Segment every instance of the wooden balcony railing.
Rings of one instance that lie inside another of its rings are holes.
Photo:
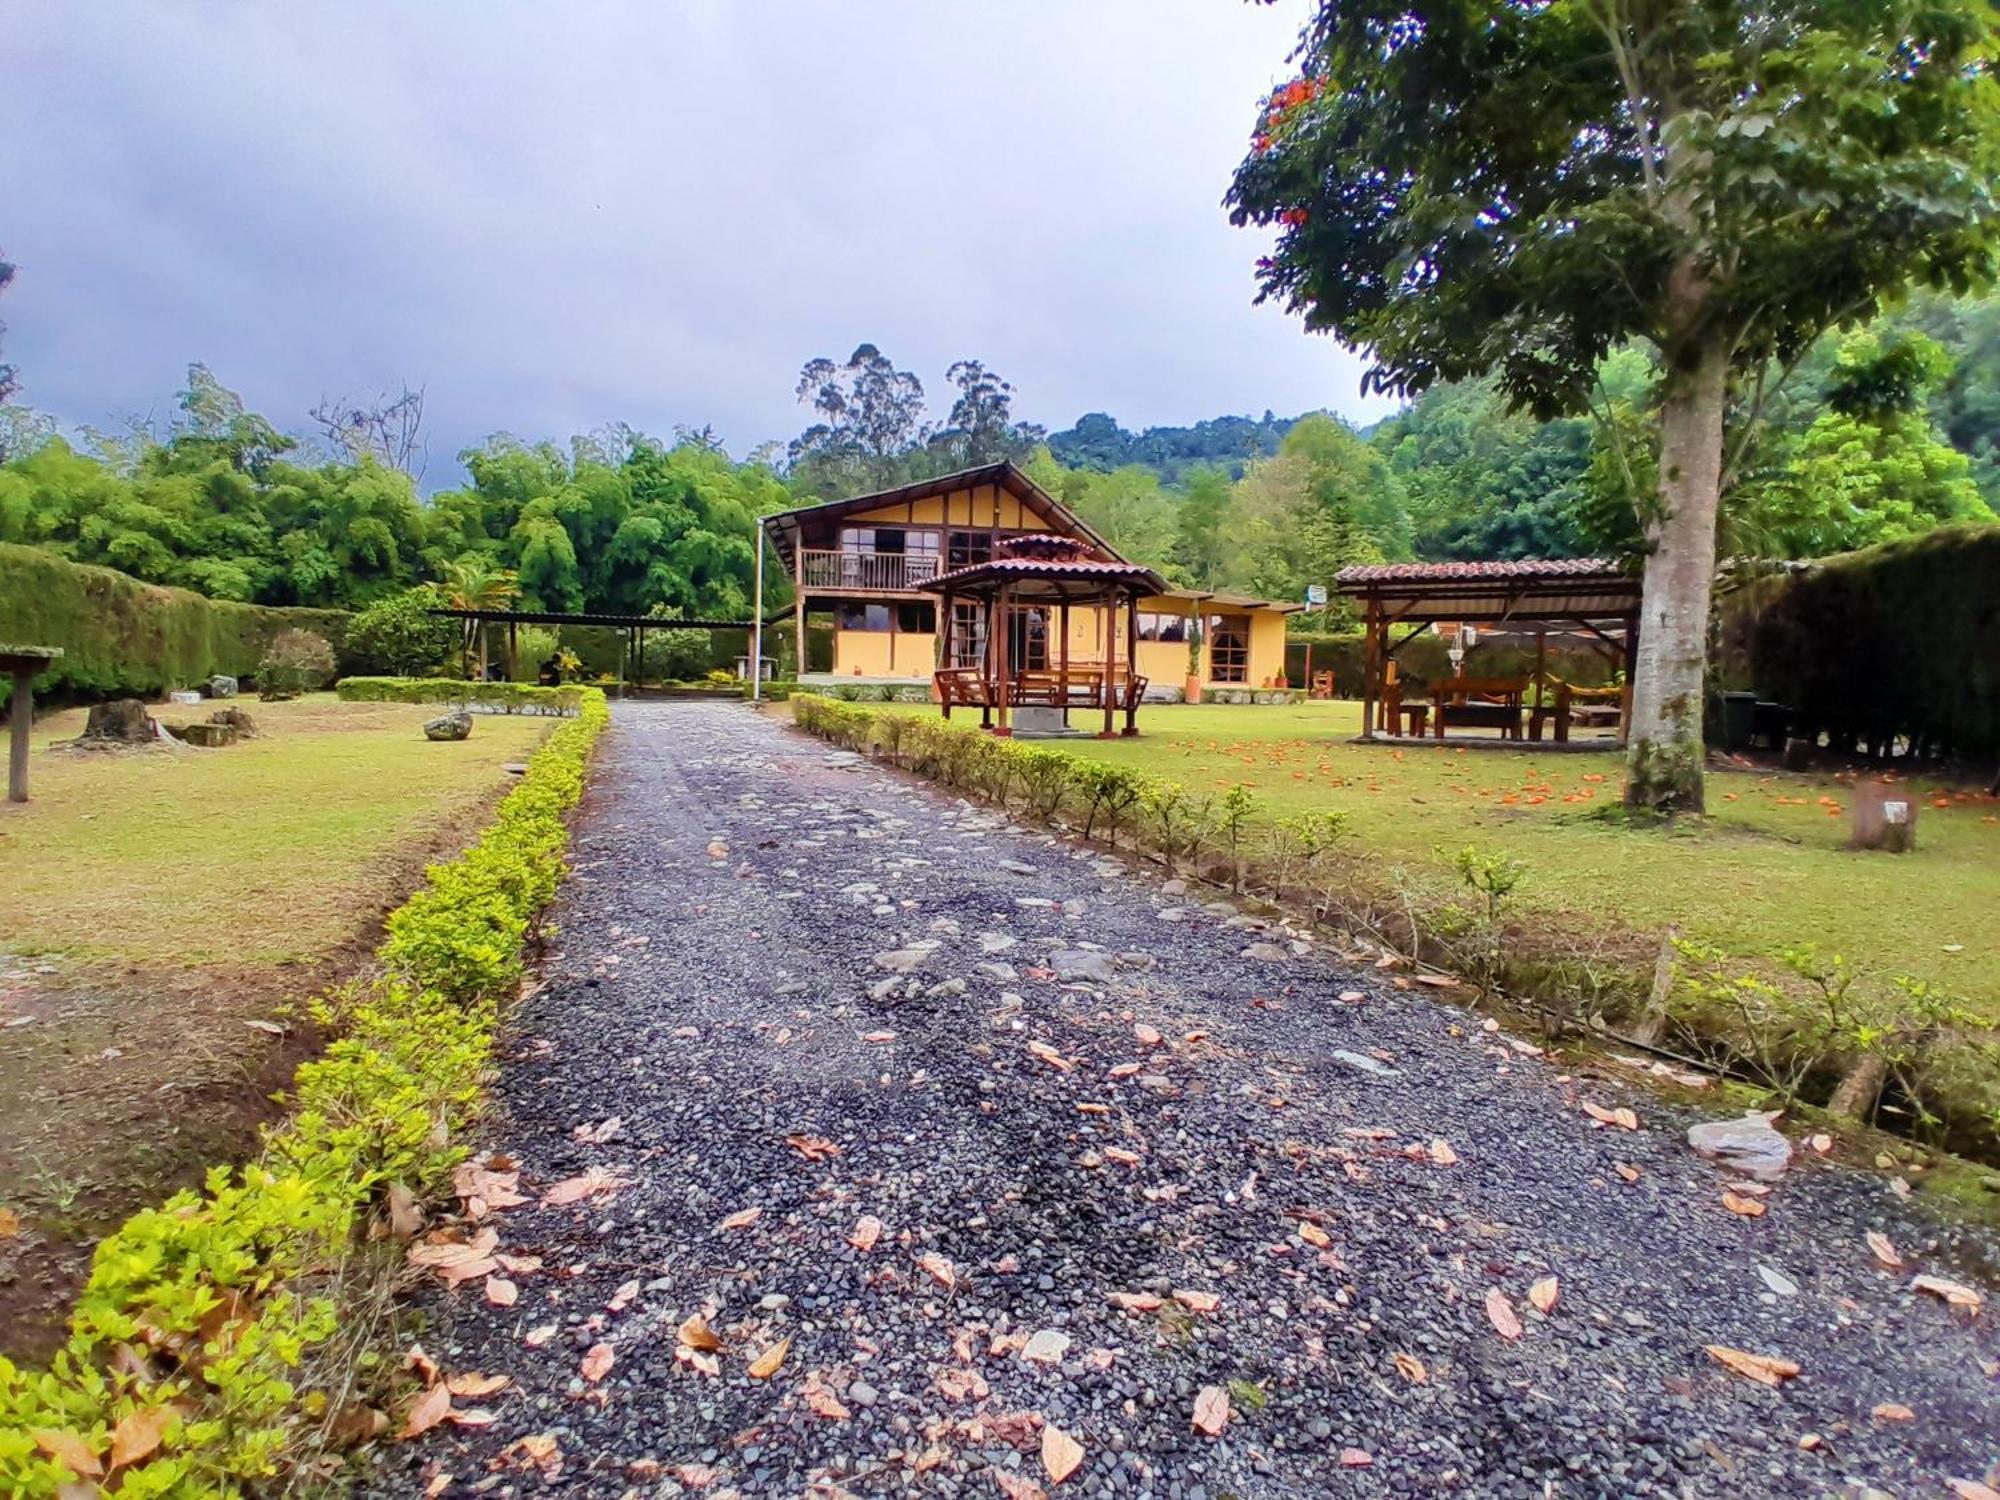
[[[929,554],[878,554],[852,553],[829,550],[805,550],[800,554],[803,586],[812,589],[913,590],[918,583],[929,580],[939,572],[939,558]]]

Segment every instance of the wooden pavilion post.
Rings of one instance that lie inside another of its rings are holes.
[[[1364,640],[1362,718],[1361,736],[1365,739],[1373,737],[1379,689],[1381,620],[1378,601],[1371,594],[1366,605],[1364,620]]]
[[[1011,611],[1012,585],[1003,581],[995,594],[994,611],[998,626],[996,631],[989,623],[989,631],[996,639],[995,671],[992,681],[992,696],[995,701],[995,737],[1012,737],[1009,689],[1010,685]]]
[[[1540,625],[1536,633],[1536,653],[1533,680],[1534,701],[1530,709],[1530,725],[1542,724],[1545,709],[1549,707],[1546,689],[1546,625]],[[1566,739],[1566,731],[1557,736]]]
[[[1058,613],[1060,636],[1059,659],[1059,688],[1061,704],[1061,721],[1065,729],[1069,728],[1070,666],[1070,608],[1068,595],[1066,590],[1059,595]]]
[[[934,683],[938,682],[936,673],[952,670],[954,664],[954,620],[953,595],[947,590],[940,595],[936,661],[934,665]],[[938,690],[944,719],[949,720],[952,706],[950,692],[940,686]]]
[[[1125,708],[1125,724],[1122,732],[1124,737],[1136,737],[1136,677],[1137,613],[1138,593],[1132,592],[1127,595],[1126,606],[1127,628],[1127,657],[1124,688]]]
[[[1117,661],[1116,621],[1117,595],[1115,591],[1108,591],[1100,607],[1105,643],[1105,663],[1102,685],[1103,727],[1099,738],[1115,738],[1114,722]]]

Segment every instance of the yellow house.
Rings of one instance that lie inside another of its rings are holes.
[[[807,616],[830,614],[833,630],[832,672],[801,673],[801,680],[819,684],[882,684],[933,689],[933,673],[964,662],[939,662],[938,594],[923,590],[929,580],[994,559],[1018,536],[1054,536],[1071,540],[1089,557],[1119,564],[1127,561],[1083,521],[1009,462],[954,473],[901,488],[772,514],[762,522],[795,588],[793,619],[798,662],[805,663]],[[1277,687],[1284,671],[1285,616],[1300,606],[1223,593],[1167,588],[1137,599],[1132,611],[1069,610],[1069,650],[1064,652],[1055,611],[1030,606],[1026,628],[1016,627],[1013,653],[1021,670],[1045,669],[1064,658],[1131,663],[1145,679],[1148,701],[1180,701],[1189,691],[1231,698]],[[973,638],[969,616],[955,633],[955,659]]]

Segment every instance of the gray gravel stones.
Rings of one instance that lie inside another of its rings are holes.
[[[406,1498],[449,1475],[448,1495],[999,1496],[998,1473],[1042,1483],[1039,1423],[1054,1423],[1084,1446],[1082,1465],[1054,1494],[1264,1500],[1311,1496],[1822,1496],[1863,1484],[1914,1497],[1994,1464],[1995,1311],[1970,1321],[1872,1263],[1863,1232],[1888,1233],[1912,1267],[1972,1280],[1992,1240],[1931,1221],[1876,1179],[1799,1161],[1748,1219],[1719,1203],[1731,1173],[1694,1156],[1682,1138],[1691,1117],[1572,1061],[1525,1058],[1459,1012],[1312,951],[1280,965],[1246,957],[1228,905],[1168,903],[1139,869],[1106,884],[1092,857],[784,730],[737,704],[618,705],[578,828],[545,983],[513,1021],[489,1145],[517,1159],[534,1196],[591,1172],[629,1185],[495,1215],[504,1254],[540,1257],[512,1307],[489,1306],[476,1283],[423,1293],[423,1345],[447,1371],[507,1374],[514,1383],[474,1402],[494,1419],[378,1451],[369,1492]],[[1774,1390],[1730,1374],[1702,1351],[1708,1343],[1795,1359],[1802,1373]],[[1226,1389],[1234,1413],[1219,1438],[1194,1433],[1190,1413],[1203,1387]],[[698,1313],[722,1344],[707,1374],[675,1332]],[[1638,1132],[1596,1124],[1583,1102],[1637,1110]],[[1002,952],[1019,973],[1004,992],[977,966]],[[1082,955],[1094,978],[1065,982],[1049,954]],[[1497,1292],[1523,1327],[1502,1338],[1487,1305]],[[747,1367],[781,1338],[791,1343],[768,1380]],[[913,974],[874,962],[934,942]],[[600,1380],[580,1368],[599,1342],[616,1354]],[[1561,1295],[1544,1314],[1528,1292],[1552,1275]],[[600,1143],[575,1132],[615,1115],[622,1128]],[[1907,1423],[1870,1416],[1889,1401],[1916,1413]]]

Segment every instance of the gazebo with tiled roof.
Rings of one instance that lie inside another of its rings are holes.
[[[1363,739],[1400,734],[1396,654],[1416,636],[1441,624],[1531,630],[1538,642],[1534,675],[1518,686],[1516,708],[1531,688],[1536,738],[1548,707],[1545,638],[1551,628],[1571,630],[1594,639],[1615,668],[1629,679],[1638,644],[1641,585],[1638,575],[1604,557],[1476,562],[1398,563],[1349,567],[1336,574],[1336,590],[1361,606],[1364,630]],[[1434,728],[1442,740],[1448,715],[1494,695],[1485,680],[1460,677],[1433,684]],[[1629,726],[1629,690],[1615,693],[1620,741]],[[1567,740],[1567,703],[1573,691],[1563,686],[1564,712],[1556,715],[1557,739]],[[1398,625],[1408,627],[1399,640],[1390,638]]]
[[[1151,569],[1100,553],[1078,538],[1029,533],[1002,540],[993,558],[938,575],[915,586],[939,597],[940,642],[933,686],[946,718],[955,704],[980,708],[983,725],[1000,737],[1014,734],[1016,710],[1041,710],[1066,730],[1071,708],[1103,709],[1103,737],[1115,736],[1115,715],[1124,713],[1123,735],[1136,735],[1136,709],[1148,683],[1134,665],[1138,600],[1167,592],[1167,582]],[[1084,661],[1071,655],[1071,609],[1099,610],[1104,659]],[[1121,660],[1118,615],[1123,610],[1126,647]],[[1058,655],[1050,660],[1049,641],[1057,643]]]

